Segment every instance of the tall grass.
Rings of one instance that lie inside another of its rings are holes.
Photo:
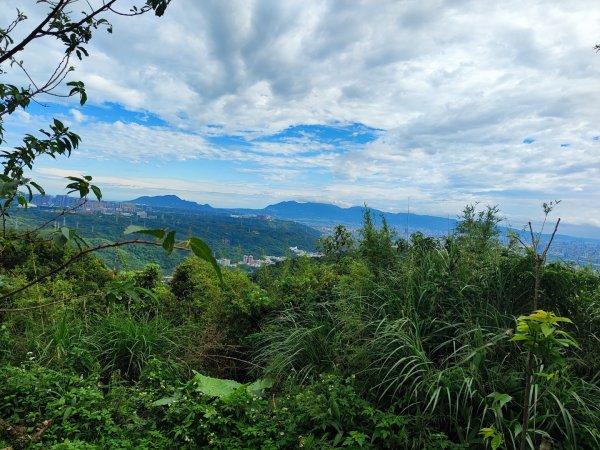
[[[159,317],[149,319],[141,318],[136,319],[123,314],[115,314],[108,316],[97,316],[91,327],[91,332],[86,338],[86,346],[91,349],[95,357],[99,361],[102,373],[105,377],[117,373],[125,379],[131,381],[138,380],[145,366],[152,358],[167,359],[175,356],[178,347],[175,341],[177,330],[167,321]]]
[[[518,423],[522,407],[516,399],[522,399],[525,361],[517,346],[509,341],[515,317],[531,308],[532,264],[529,258],[492,246],[480,254],[471,254],[456,242],[432,244],[428,241],[426,246],[414,246],[399,257],[396,265],[379,270],[375,282],[359,297],[341,289],[335,290],[339,297],[320,303],[308,298],[303,304],[301,297],[265,324],[257,342],[256,361],[265,368],[266,374],[278,380],[291,379],[298,383],[305,383],[321,372],[345,376],[356,374],[356,386],[362,396],[383,407],[416,417],[430,429],[437,429],[458,442],[481,444],[480,429],[495,424],[505,436],[507,444],[518,442]],[[566,373],[564,379],[539,385],[532,400],[534,426],[530,443],[551,437],[564,448],[595,448],[599,433],[599,377],[569,379]],[[584,282],[576,282],[558,297],[546,290],[545,299],[561,303],[563,309],[584,293],[592,297],[587,303],[597,316],[596,294],[590,293]],[[583,328],[598,336],[598,323],[592,313],[590,319],[579,316]],[[500,392],[512,399],[499,409],[493,398]],[[595,274],[587,283],[591,286],[599,285]]]

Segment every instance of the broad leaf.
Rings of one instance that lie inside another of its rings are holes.
[[[208,262],[212,265],[216,272],[218,276],[221,283],[223,283],[223,279],[221,271],[219,266],[216,260],[213,256],[210,248],[205,242],[200,239],[195,237],[191,237],[189,241],[192,252],[198,257]]]
[[[228,397],[243,385],[233,380],[221,379],[210,377],[197,373],[194,378],[198,386],[197,390],[205,394],[205,395],[217,397],[222,399]]]
[[[271,388],[274,384],[272,380],[268,379],[258,379],[252,383],[247,386],[247,390],[252,394],[258,397],[263,397],[266,389]]]
[[[141,226],[135,225],[130,225],[125,229],[124,234],[126,235],[136,233],[144,234],[153,236],[161,240],[165,235],[165,230],[159,229],[147,229]]]
[[[162,247],[170,254],[173,250],[175,242],[175,233],[177,233],[173,230],[168,233],[162,244]]]

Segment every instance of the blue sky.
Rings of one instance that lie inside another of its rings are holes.
[[[33,174],[50,192],[60,193],[66,175],[91,174],[109,199],[129,199],[141,195],[176,194],[183,198],[222,207],[262,207],[282,200],[321,201],[345,206],[366,204],[389,211],[405,211],[409,197],[412,212],[454,216],[468,203],[498,204],[509,221],[517,226],[541,216],[541,203],[561,198],[558,214],[567,222],[600,226],[600,147],[598,121],[600,58],[592,49],[600,40],[600,8],[592,8],[586,0],[516,2],[426,0],[422,2],[250,1],[210,1],[174,0],[163,18],[110,16],[114,34],[97,32],[87,49],[91,57],[79,62],[70,78],[85,81],[90,99],[83,108],[74,100],[46,98],[5,120],[7,145],[16,145],[23,134],[46,126],[52,117],[59,117],[83,137],[83,143],[70,159],[38,161]],[[38,42],[21,55],[34,79],[40,80],[51,71],[60,54],[60,45],[51,41]],[[17,30],[24,35],[44,6],[8,0],[0,13],[0,24],[7,24],[18,5],[32,19]],[[25,84],[21,74],[9,70],[4,81]]]

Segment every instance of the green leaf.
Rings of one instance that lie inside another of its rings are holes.
[[[259,397],[263,397],[265,394],[265,390],[272,387],[274,384],[272,380],[264,378],[266,379],[259,379],[248,385],[247,388],[248,392],[249,392],[255,396]]]
[[[496,393],[494,396],[494,401],[497,402],[498,406],[501,408],[513,399],[510,395],[502,393]]]
[[[94,185],[91,185],[90,187],[99,202],[102,198],[102,194],[100,188]]]
[[[222,399],[228,397],[243,385],[233,380],[214,378],[197,373],[194,379],[197,383],[198,387],[197,390],[209,396],[217,397]]]
[[[554,317],[551,319],[553,323],[558,322],[573,323],[569,318],[563,317]]]
[[[68,227],[61,227],[60,230],[62,234],[67,240],[67,241],[70,240],[71,236],[71,233]]]
[[[492,450],[496,450],[501,446],[503,442],[503,438],[501,434],[496,434],[491,441],[491,444]]]
[[[27,202],[25,198],[21,195],[19,195],[18,197],[17,195],[17,200],[20,206],[27,207]]]
[[[483,435],[484,438],[489,438],[495,435],[496,431],[494,428],[486,427],[480,429],[479,434]]]
[[[173,252],[173,247],[175,244],[175,230],[169,232],[166,237],[162,244],[163,248],[169,253]]]
[[[56,233],[53,237],[53,244],[58,247],[64,247],[68,240],[63,234]]]
[[[153,236],[159,239],[164,238],[165,234],[165,230],[159,229],[147,229],[141,226],[135,225],[130,225],[125,229],[124,234],[126,235],[136,233],[144,234]]]
[[[162,406],[169,405],[177,401],[182,397],[182,393],[181,390],[177,390],[174,394],[173,396],[162,398],[152,403],[152,406]]]
[[[541,324],[541,330],[544,336],[547,337],[548,337],[553,334],[555,330],[552,326],[545,323]]]
[[[200,239],[195,237],[191,237],[189,241],[192,252],[198,257],[208,262],[212,265],[215,270],[220,281],[223,283],[223,279],[221,271],[219,266],[216,260],[212,255],[212,251],[208,245],[204,241]]]
[[[30,182],[30,183],[41,195],[45,195],[45,192],[43,188],[37,183],[33,181]]]

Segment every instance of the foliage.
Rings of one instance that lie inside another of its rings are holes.
[[[497,227],[498,223],[502,221],[502,217],[499,214],[499,208],[496,206],[487,206],[484,210],[476,211],[477,205],[470,204],[465,207],[456,227],[456,231],[458,238],[463,244],[466,250],[479,255],[484,254],[487,248],[491,245],[497,244],[496,239],[500,233]]]
[[[294,258],[258,271],[252,279],[240,271],[223,270],[223,284],[209,263],[191,257],[178,266],[170,283],[162,283],[159,266],[147,266],[143,271],[108,272],[91,257],[77,262],[62,280],[55,276],[7,301],[0,322],[0,414],[4,420],[0,442],[14,448],[27,445],[43,448],[362,448],[517,448],[524,434],[529,448],[547,445],[562,449],[594,449],[600,444],[599,316],[600,276],[589,268],[578,268],[555,262],[543,266],[536,289],[536,263],[528,252],[503,246],[492,236],[472,254],[479,230],[436,239],[416,233],[397,247],[390,232],[372,225],[369,243],[358,241],[358,250],[337,258]],[[34,241],[16,244],[0,273],[0,289],[10,290],[64,259],[73,250]],[[525,393],[530,399],[527,431],[522,426]],[[529,312],[536,291],[540,311]],[[21,309],[56,300],[45,308]],[[92,284],[88,268],[102,281]],[[374,267],[374,261],[387,261],[386,267]],[[62,301],[72,294],[85,297]],[[532,371],[527,385],[530,354]]]
[[[77,193],[82,201],[71,209],[65,209],[33,230],[21,234],[11,233],[6,224],[15,204],[26,208],[33,197],[33,189],[44,195],[44,189],[36,182],[25,176],[28,170],[32,170],[36,159],[43,157],[69,156],[79,145],[81,138],[56,118],[47,130],[41,129],[38,136],[26,134],[21,145],[0,153],[3,170],[0,176],[0,217],[2,221],[2,239],[9,244],[20,241],[28,242],[30,236],[52,224],[54,228],[43,232],[57,247],[76,246],[78,251],[56,267],[35,276],[11,291],[2,293],[0,300],[9,299],[59,273],[90,253],[104,249],[133,244],[160,246],[170,254],[176,246],[210,262],[220,279],[221,273],[210,248],[199,238],[192,236],[187,240],[176,244],[174,230],[150,230],[143,227],[129,227],[124,234],[137,233],[153,236],[156,240],[137,239],[101,244],[92,248],[78,232],[65,226],[59,227],[56,219],[85,204],[90,193],[100,202],[102,196],[100,188],[92,184],[92,176],[68,176],[67,193]],[[8,84],[0,84],[0,143],[4,142],[3,116],[25,108],[41,93],[67,97],[78,95],[82,106],[86,101],[87,97],[83,81],[70,81],[65,84],[71,88],[68,94],[57,94],[53,91],[60,88],[68,74],[74,69],[69,64],[70,57],[76,56],[79,60],[89,55],[85,47],[92,37],[94,30],[105,27],[111,33],[112,28],[104,15],[111,13],[123,14],[116,10],[118,0],[114,0],[94,6],[88,3],[86,9],[78,16],[71,8],[78,0],[61,0],[54,2],[44,0],[37,3],[46,3],[48,8],[46,15],[21,41],[14,41],[15,30],[28,20],[27,16],[17,9],[16,17],[6,28],[0,29],[0,75],[7,73],[7,66],[20,69],[31,83],[26,89]],[[30,75],[23,61],[16,60],[16,56],[37,39],[57,39],[65,45],[64,54],[44,84],[37,84]],[[132,5],[129,15],[137,15],[152,11],[158,16],[162,16],[170,0],[148,0],[141,6]]]
[[[185,326],[189,337],[185,340],[186,358],[196,368],[221,377],[245,378],[248,367],[248,351],[246,337],[257,331],[261,319],[272,307],[271,299],[264,291],[250,281],[247,275],[240,271],[223,270],[223,283],[219,282],[210,266],[194,258],[187,260],[176,268],[170,286],[173,295],[165,310],[165,315],[172,318],[174,322]]]
[[[153,229],[168,229],[175,230],[178,236],[194,235],[201,236],[219,258],[229,258],[232,262],[241,260],[243,254],[252,254],[255,258],[265,255],[284,255],[291,244],[309,251],[313,251],[319,235],[316,230],[294,222],[275,220],[261,220],[257,218],[234,218],[221,214],[203,214],[164,208],[154,212],[156,218],[142,218],[135,216],[72,213],[61,216],[59,222],[71,230],[76,230],[92,246],[109,243],[123,239],[123,230],[132,225]],[[97,253],[107,266],[121,270],[135,269],[142,270],[146,264],[156,263],[160,265],[165,275],[171,274],[177,265],[183,262],[189,254],[175,248],[169,255],[161,246],[133,245],[114,249],[106,248]],[[22,229],[34,229],[56,216],[57,212],[54,208],[38,207],[12,211],[8,225]],[[127,267],[121,262],[118,252],[125,255]]]
[[[94,332],[88,338],[87,344],[93,351],[100,364],[101,374],[105,379],[109,379],[111,375],[117,373],[128,381],[134,381],[138,379],[148,361],[153,358],[168,359],[175,354],[176,344],[174,340],[175,330],[161,318],[143,319],[134,319],[117,314],[112,314],[105,317],[99,317],[93,325]]]
[[[350,253],[354,248],[354,241],[351,233],[342,225],[337,225],[334,229],[334,233],[331,235],[324,238],[320,239],[319,244],[320,249],[322,250],[325,256],[331,258],[337,262],[346,254]]]
[[[381,228],[377,228],[373,220],[371,211],[366,207],[363,218],[363,225],[359,232],[361,238],[358,248],[359,253],[370,266],[373,272],[378,274],[383,271],[392,269],[396,259],[396,254],[394,245],[395,231],[389,227],[384,216],[381,216]]]

